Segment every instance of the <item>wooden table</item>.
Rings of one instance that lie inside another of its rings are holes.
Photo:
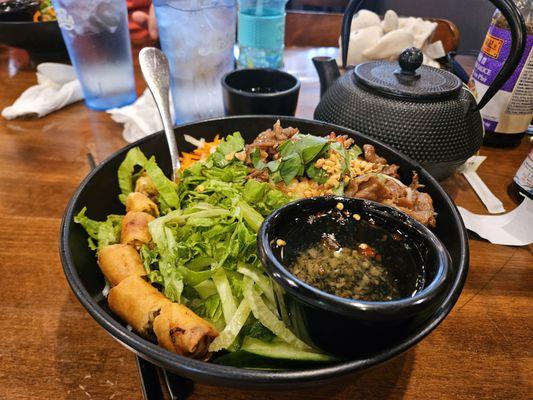
[[[134,355],[116,342],[88,315],[72,294],[63,275],[58,254],[58,230],[66,203],[78,184],[90,169],[87,154],[92,154],[98,162],[125,144],[121,136],[122,127],[112,121],[106,113],[91,111],[80,102],[40,119],[7,121],[0,117],[0,330],[3,334],[0,347],[0,399],[140,399],[141,395]],[[427,338],[412,350],[390,362],[358,376],[347,378],[336,384],[307,390],[270,393],[256,393],[197,385],[192,398],[197,399],[421,399],[530,399],[533,392],[533,291],[532,246],[521,248],[498,246],[472,236],[470,242],[471,249],[470,272],[466,286],[457,304],[447,319]],[[508,150],[483,148],[481,153],[489,157],[478,172],[509,211],[516,206],[505,189],[530,148],[525,139],[519,147]],[[310,117],[318,99],[318,82],[310,61],[312,55],[334,53],[332,49],[289,48],[286,67],[301,78],[303,84],[297,116]],[[35,83],[35,73],[31,68],[18,65],[16,52],[0,48],[0,109],[12,103],[24,89]],[[484,207],[462,177],[456,176],[447,180],[444,185],[457,203],[476,213],[486,213]]]

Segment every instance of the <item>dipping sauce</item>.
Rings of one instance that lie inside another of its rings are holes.
[[[296,277],[319,290],[341,297],[369,301],[388,301],[401,298],[398,282],[381,262],[381,256],[371,247],[365,243],[361,243],[355,248],[340,247],[332,235],[328,235],[323,238],[322,242],[303,251],[296,259],[289,269]]]

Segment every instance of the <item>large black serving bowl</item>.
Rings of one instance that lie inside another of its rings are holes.
[[[334,364],[303,370],[271,371],[251,370],[222,366],[189,359],[171,353],[131,332],[109,309],[101,292],[104,286],[104,279],[96,263],[95,254],[87,247],[87,235],[79,225],[73,223],[73,217],[86,205],[90,217],[103,220],[109,213],[124,213],[124,208],[117,198],[118,194],[117,169],[130,148],[138,145],[147,156],[156,155],[159,164],[165,172],[170,173],[171,166],[164,134],[160,132],[145,138],[120,150],[103,162],[86,177],[73,195],[67,207],[61,227],[61,258],[66,277],[74,293],[93,318],[117,340],[141,357],[172,372],[202,383],[227,386],[271,389],[303,387],[327,382],[348,374],[352,374],[384,362],[400,354],[415,345],[439,325],[455,304],[463,287],[468,269],[469,252],[466,232],[458,212],[450,198],[433,178],[417,164],[394,150],[366,136],[331,124],[289,117],[280,117],[282,125],[297,127],[304,133],[324,135],[333,131],[353,137],[358,144],[373,144],[378,154],[399,165],[402,180],[410,182],[412,171],[417,171],[426,190],[432,196],[438,217],[437,227],[434,232],[446,247],[451,257],[451,279],[442,303],[420,328],[407,334],[397,335],[395,331],[390,331],[391,339],[383,347],[363,357],[344,360]],[[181,151],[192,151],[192,146],[183,140],[183,134],[209,140],[218,134],[223,136],[239,130],[247,142],[251,142],[257,134],[273,125],[278,118],[273,116],[240,116],[208,120],[179,126],[175,128],[178,145]]]
[[[35,63],[47,62],[64,62],[71,63],[57,21],[38,22],[28,21],[0,21],[0,43],[12,47],[20,48],[28,51],[29,55]]]

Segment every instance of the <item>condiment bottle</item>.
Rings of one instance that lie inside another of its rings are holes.
[[[515,196],[514,197],[520,200],[520,196],[518,194],[529,197],[531,199],[533,199],[533,145],[531,145],[529,153],[516,173],[513,179],[511,190]]]
[[[484,144],[504,147],[516,145],[521,141],[533,117],[533,0],[513,0],[523,15],[527,28],[527,41],[525,51],[520,63],[512,76],[486,106],[481,110],[485,131]],[[506,19],[500,12],[496,11],[479,55],[476,62],[469,86],[479,100],[492,82],[508,56],[511,43],[511,33]]]
[[[237,59],[237,66],[240,68],[281,68],[283,64],[285,21],[286,14],[285,7],[288,0],[239,0],[238,27],[238,37],[239,55]]]

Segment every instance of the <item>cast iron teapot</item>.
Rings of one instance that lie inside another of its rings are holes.
[[[373,137],[401,151],[417,161],[437,179],[442,179],[450,175],[470,157],[478,151],[482,143],[484,130],[479,110],[486,105],[512,74],[520,61],[525,46],[526,28],[523,18],[512,0],[490,0],[501,12],[509,23],[512,35],[510,54],[503,67],[479,102],[475,98],[457,76],[444,70],[422,65],[423,57],[421,51],[415,48],[406,49],[401,55],[398,62],[378,61],[360,64],[352,69],[346,67],[349,40],[352,17],[364,0],[351,0],[344,16],[342,30],[342,61],[347,72],[341,77],[336,61],[329,57],[314,57],[313,61],[319,75],[321,87],[321,98],[313,118],[350,128]]]

